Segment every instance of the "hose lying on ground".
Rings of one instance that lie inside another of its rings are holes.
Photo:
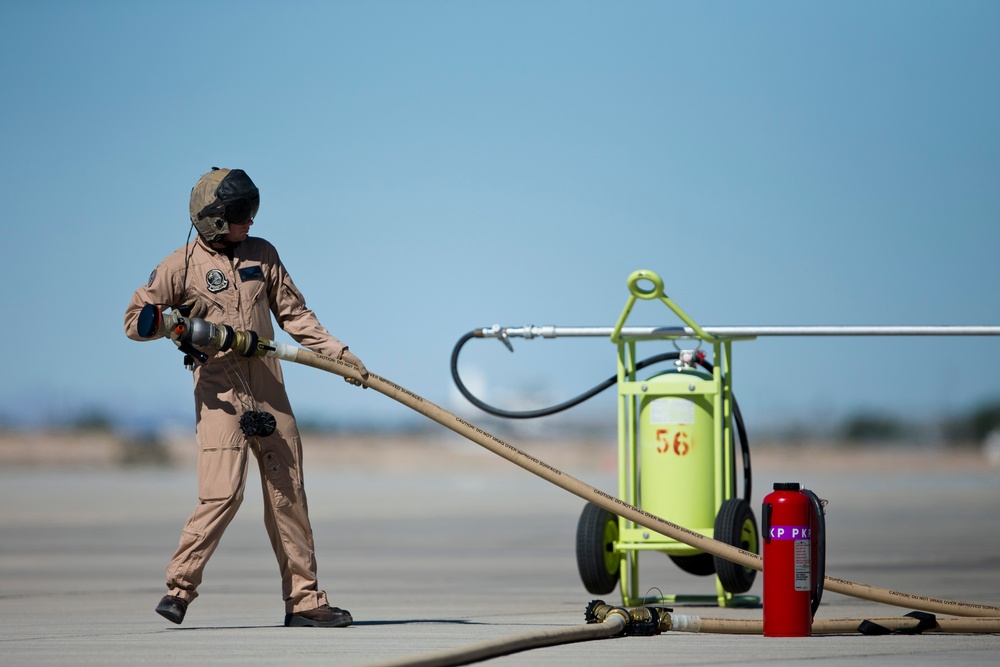
[[[865,624],[872,624],[885,629],[886,633],[911,634],[918,630],[922,632],[965,633],[1000,633],[1000,619],[983,617],[935,618],[930,627],[920,629],[921,621],[917,618],[902,616],[900,617],[875,617],[867,619],[853,618],[815,618],[812,622],[811,631],[812,635],[837,634],[851,634],[864,633]],[[759,619],[743,619],[709,618],[690,615],[681,615],[671,614],[672,627],[668,630],[687,632],[763,635],[763,621]]]
[[[448,649],[419,656],[374,663],[365,667],[451,667],[536,648],[607,638],[623,634],[629,617],[628,613],[621,609],[612,609],[599,622],[583,625],[540,630],[472,644],[454,649]]]
[[[813,635],[834,634],[919,634],[925,632],[975,633],[1000,633],[1000,618],[981,617],[939,618],[932,614],[924,612],[912,612],[900,617],[846,618],[817,618],[812,621],[811,631]],[[672,609],[658,605],[622,610],[606,604],[601,600],[593,600],[587,608],[586,617],[589,622],[601,622],[611,613],[625,613],[632,623],[641,622],[652,623],[656,633],[672,631],[678,632],[763,635],[763,621],[759,619],[714,618],[674,613]]]
[[[763,621],[720,618],[704,618],[694,615],[674,614],[671,609],[657,605],[625,609],[608,605],[599,599],[589,603],[585,616],[587,625],[553,629],[549,628],[420,655],[369,664],[365,667],[455,667],[530,649],[621,636],[649,636],[671,631],[676,632],[763,635]],[[813,635],[852,634],[884,635],[889,634],[920,634],[926,632],[966,633],[1000,633],[1000,618],[937,618],[933,614],[915,612],[901,617],[814,619],[812,627]]]

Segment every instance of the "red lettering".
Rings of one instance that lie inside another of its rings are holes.
[[[678,456],[685,456],[690,450],[690,445],[688,439],[687,432],[680,431],[674,436],[673,449]]]
[[[668,439],[669,434],[669,430],[665,429],[658,429],[656,432],[656,441],[662,443],[655,448],[658,453],[667,453],[670,451],[670,447]]]

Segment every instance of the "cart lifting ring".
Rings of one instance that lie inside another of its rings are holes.
[[[637,270],[630,275],[627,282],[630,292],[636,297],[648,300],[664,297],[663,282],[659,275],[654,272],[646,270]],[[644,289],[640,282],[644,281],[652,284],[652,289]]]

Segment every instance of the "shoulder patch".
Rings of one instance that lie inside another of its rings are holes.
[[[151,287],[155,279],[157,273],[157,269],[155,267],[149,276],[147,284],[147,287]]]

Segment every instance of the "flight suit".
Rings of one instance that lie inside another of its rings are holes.
[[[242,502],[246,480],[248,452],[252,452],[260,469],[264,499],[265,526],[280,568],[283,597],[288,615],[328,604],[325,592],[318,588],[313,538],[304,489],[300,435],[283,384],[282,372],[277,358],[249,359],[230,351],[203,350],[210,358],[193,369],[198,459],[198,505],[182,530],[179,545],[166,570],[169,594],[189,602],[196,598],[204,568]],[[234,247],[232,258],[210,246],[200,237],[165,258],[152,273],[146,285],[136,290],[124,316],[127,337],[140,341],[136,326],[140,310],[146,303],[175,308],[199,298],[209,308],[203,319],[239,330],[254,330],[263,338],[274,339],[272,315],[282,329],[305,348],[336,358],[347,347],[321,325],[284,267],[274,246],[262,238],[249,237]],[[277,428],[270,436],[245,437],[238,420],[248,410],[265,410],[274,416]]]

